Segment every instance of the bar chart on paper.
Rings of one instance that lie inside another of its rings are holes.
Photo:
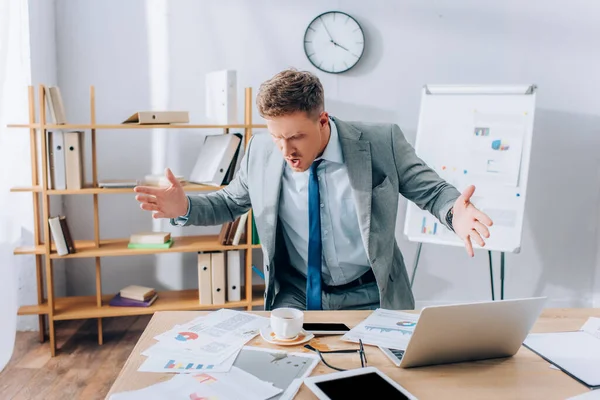
[[[494,223],[490,230],[491,237],[486,241],[485,250],[519,253],[521,245],[522,228],[532,141],[535,104],[535,85],[477,86],[428,85],[423,88],[415,148],[417,155],[443,179],[462,192],[470,185],[476,186],[471,202],[490,217]],[[465,246],[463,242],[435,216],[409,201],[406,211],[404,234],[412,242]],[[474,249],[480,247],[473,242]]]

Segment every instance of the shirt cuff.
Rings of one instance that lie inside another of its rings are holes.
[[[189,196],[186,196],[186,197],[188,201],[188,208],[186,214],[182,216],[171,219],[171,224],[177,226],[183,226],[188,222],[191,210],[191,202]]]

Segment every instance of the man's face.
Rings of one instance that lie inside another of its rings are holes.
[[[329,139],[329,133],[328,114],[324,111],[317,117],[310,117],[304,112],[297,112],[292,114],[266,119],[268,129],[275,143],[283,155],[288,165],[296,172],[302,172],[307,170],[315,159],[319,156],[325,147]]]

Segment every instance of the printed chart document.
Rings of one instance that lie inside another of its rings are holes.
[[[221,374],[215,373],[185,374],[178,374],[167,381],[152,385],[143,389],[112,394],[111,400],[153,400],[172,399],[199,400],[204,399],[237,400],[241,399],[256,400],[266,400],[282,392],[282,390],[267,382],[262,381],[251,374],[233,366],[230,372]]]
[[[357,343],[360,338],[364,344],[386,347],[394,349],[405,350],[413,333],[418,320],[419,315],[397,311],[384,309],[377,309],[363,321],[342,336],[341,340]]]
[[[170,348],[193,352],[195,359],[207,363],[220,364],[240,350],[242,346],[258,334],[261,328],[268,326],[270,322],[268,318],[234,310],[222,309],[201,318],[196,319],[186,324],[180,325],[178,330],[172,330],[165,334],[159,335],[161,345]]]
[[[524,342],[525,346],[575,379],[592,388],[600,388],[600,329],[600,322],[598,318],[590,318],[580,331],[544,333],[533,333],[528,335]]]

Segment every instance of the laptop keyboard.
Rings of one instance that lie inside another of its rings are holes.
[[[393,349],[389,349],[390,352],[400,360],[401,360],[405,352],[404,350]]]

